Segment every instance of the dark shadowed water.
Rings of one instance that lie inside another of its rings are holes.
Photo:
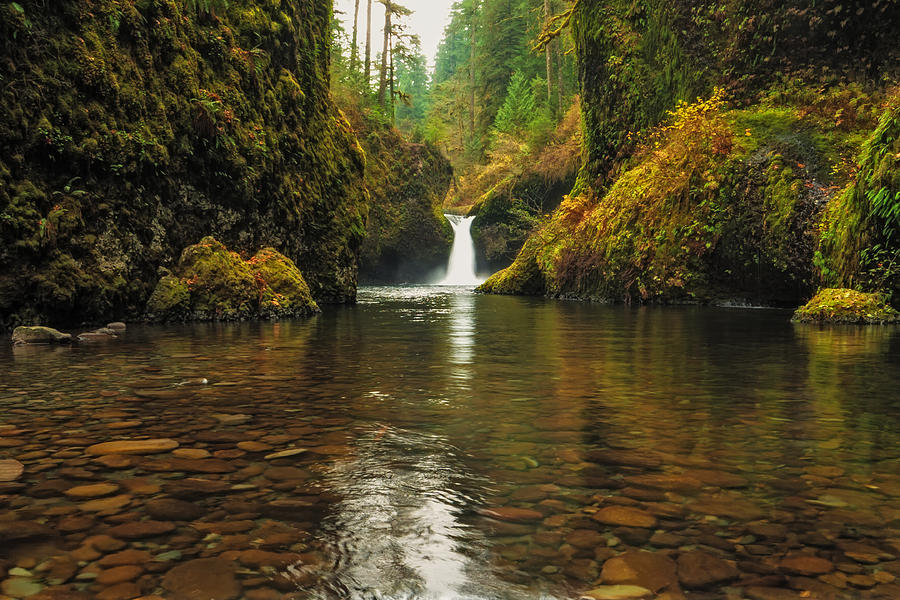
[[[0,546],[0,596],[23,597],[43,589],[77,591],[106,600],[156,593],[165,598],[468,599],[568,598],[605,584],[633,583],[673,598],[900,598],[900,381],[900,331],[894,328],[826,328],[792,325],[785,311],[697,308],[636,308],[477,295],[456,288],[367,288],[355,307],[333,308],[306,322],[135,327],[114,343],[66,348],[0,348],[0,482]],[[138,438],[175,440],[158,453],[119,455],[95,444]],[[649,568],[631,560],[638,549],[654,553]],[[188,584],[218,588],[210,595],[183,591]],[[21,477],[11,473],[9,459],[25,465]]]

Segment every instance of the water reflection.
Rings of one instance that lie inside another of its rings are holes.
[[[453,365],[451,375],[458,381],[472,379],[472,370],[466,367],[472,364],[475,351],[475,335],[476,331],[475,312],[475,297],[470,293],[460,293],[451,297],[450,304],[448,339],[449,346],[448,363]]]
[[[333,493],[341,498],[322,526],[322,532],[330,541],[330,552],[339,559],[328,579],[326,589],[310,590],[323,599],[336,594],[343,598],[361,599],[388,598],[393,600],[416,599],[442,600],[450,598],[480,600],[492,597],[514,598],[516,589],[499,585],[489,566],[487,555],[489,545],[482,532],[460,521],[462,514],[481,504],[481,493],[486,481],[473,474],[466,466],[460,452],[443,438],[381,425],[355,439],[354,457],[337,462],[326,476],[325,483]]]

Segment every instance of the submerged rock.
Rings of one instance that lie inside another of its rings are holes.
[[[14,345],[35,344],[67,344],[73,341],[72,334],[64,333],[52,328],[41,326],[20,326],[15,329],[12,336],[12,342]]]
[[[174,321],[203,320],[238,320],[256,318],[281,318],[304,317],[319,311],[301,272],[292,261],[271,248],[262,249],[247,262],[212,237],[205,237],[197,244],[187,247],[183,252],[174,273],[167,273],[161,278],[148,302],[146,313],[151,320]]]
[[[120,454],[138,455],[162,453],[175,449],[180,445],[177,441],[169,439],[152,439],[148,440],[123,440],[100,443],[91,446],[86,449],[86,454],[97,456]]]
[[[100,342],[113,340],[118,338],[117,331],[110,328],[100,328],[95,330],[78,335],[77,340],[80,342]]]
[[[868,294],[849,289],[825,289],[816,294],[809,302],[794,313],[793,321],[804,323],[863,324],[880,324],[900,322],[900,314],[885,302],[879,294]]]
[[[22,475],[24,471],[24,465],[19,461],[11,459],[7,459],[3,460],[0,460],[0,482],[9,482],[14,481]]]
[[[170,570],[162,581],[162,586],[170,593],[173,600],[198,600],[202,599],[231,600],[238,598],[241,594],[241,586],[235,575],[235,567],[233,563],[219,558],[205,558],[192,560],[181,564]]]
[[[633,585],[613,585],[611,586],[602,586],[584,593],[581,600],[636,600],[653,597],[652,591],[642,587]]]

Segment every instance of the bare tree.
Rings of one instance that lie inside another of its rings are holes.
[[[359,56],[358,49],[358,20],[360,0],[355,0],[354,17],[352,35],[352,41],[350,61],[350,68],[355,77],[357,72]]]
[[[371,83],[371,31],[372,9],[372,0],[367,0],[367,18],[366,35],[365,58],[365,66],[364,70],[365,76],[364,81],[366,90],[369,90]]]
[[[383,33],[383,48],[381,60],[381,68],[378,92],[378,101],[380,105],[385,106],[385,96],[388,77],[388,63],[390,55],[390,42],[392,23],[391,25],[392,9],[392,4],[390,0],[380,0],[385,7],[385,23]]]

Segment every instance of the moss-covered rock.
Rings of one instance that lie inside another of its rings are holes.
[[[73,338],[71,334],[61,332],[52,328],[41,326],[20,326],[15,328],[12,335],[12,343],[15,345],[38,344],[67,344],[72,343]]]
[[[216,4],[162,0],[64,0],[50,3],[24,0],[0,5],[0,167],[0,326],[31,320],[66,322],[141,314],[161,267],[173,268],[183,248],[210,233],[237,251],[248,253],[269,245],[301,265],[314,297],[325,302],[349,301],[355,297],[358,254],[365,232],[367,197],[363,180],[364,157],[349,123],[333,105],[329,92],[329,43],[332,1],[284,2],[237,0]]]
[[[259,308],[260,314],[268,318],[279,318],[287,316],[302,317],[318,311],[318,307],[312,298],[309,287],[300,272],[292,261],[271,248],[266,248],[261,250],[248,261],[258,287],[260,287]]]
[[[853,324],[883,324],[900,322],[900,314],[885,302],[882,295],[871,293],[864,293],[850,289],[840,289],[828,288],[820,291],[805,305],[796,310],[793,320],[798,322],[809,323]]]
[[[184,250],[174,273],[163,275],[147,303],[146,314],[152,320],[178,321],[195,320],[238,320],[254,318],[280,318],[303,317],[318,312],[318,308],[302,275],[293,262],[271,248],[264,249],[246,261],[212,237],[206,237],[197,244],[188,247]]]
[[[452,229],[442,214],[442,206],[452,178],[452,166],[433,144],[412,143],[376,113],[355,104],[345,103],[343,109],[357,134],[366,156],[365,180],[370,200],[366,237],[360,252],[360,280],[367,283],[421,282],[447,264],[453,237]]]

